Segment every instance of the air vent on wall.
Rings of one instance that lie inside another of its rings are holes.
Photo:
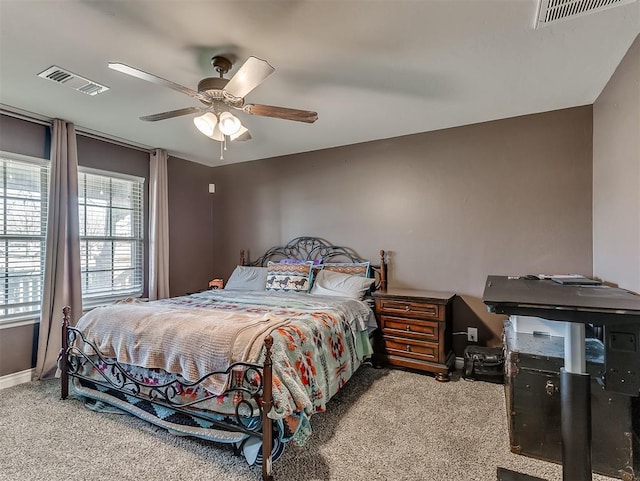
[[[109,88],[75,74],[69,71],[56,66],[53,66],[38,74],[38,76],[59,83],[86,94],[93,96],[109,90]]]
[[[635,2],[637,0],[539,0],[539,6],[538,13],[535,24],[536,28],[569,19],[584,16],[595,12],[622,5]]]

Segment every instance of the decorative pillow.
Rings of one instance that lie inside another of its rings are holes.
[[[267,278],[267,267],[251,266],[242,266],[238,265],[234,270],[226,284],[225,290],[261,291],[265,290],[265,285]]]
[[[267,267],[267,275],[265,285],[265,290],[270,291],[295,292],[309,292],[312,280],[312,260],[302,264],[287,264],[277,263],[269,261]]]
[[[354,275],[364,277],[369,277],[370,269],[370,262],[363,262],[361,263],[328,263],[322,264],[323,270],[338,272],[345,274]]]
[[[310,293],[315,295],[324,296],[349,297],[361,300],[376,279],[361,277],[363,276],[345,274],[323,269],[318,274]]]

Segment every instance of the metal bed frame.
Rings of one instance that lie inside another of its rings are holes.
[[[62,346],[59,357],[59,364],[61,372],[61,398],[66,399],[69,394],[69,381],[73,378],[125,394],[191,417],[203,419],[220,431],[243,434],[260,438],[262,442],[262,480],[273,481],[272,458],[274,423],[268,416],[273,404],[273,365],[271,357],[273,338],[269,335],[264,339],[265,359],[263,364],[235,362],[224,371],[211,372],[194,382],[190,382],[177,375],[171,375],[170,380],[160,385],[147,383],[132,377],[121,364],[114,360],[101,355],[95,345],[86,339],[81,331],[70,325],[70,308],[66,306],[63,310],[62,335]],[[273,247],[255,261],[248,262],[244,249],[240,254],[240,265],[266,266],[270,260],[289,258],[312,261],[318,259],[324,262],[366,262],[351,249],[333,245],[322,239],[314,237],[297,237],[284,246]],[[198,414],[198,410],[190,409],[207,400],[218,396],[212,394],[190,402],[180,402],[179,394],[185,390],[195,388],[208,378],[220,374],[231,374],[229,387],[223,394],[234,393],[235,414],[220,422]],[[370,265],[376,281],[374,285],[377,290],[387,290],[387,265],[385,251],[380,250],[380,265]],[[99,380],[83,375],[81,370],[89,364],[104,378]],[[259,417],[261,422],[255,426],[248,425],[242,420]],[[110,377],[96,368],[99,361],[108,367]],[[96,356],[89,356],[80,348],[84,345],[90,346]],[[243,448],[234,446],[234,453],[239,454]],[[250,416],[242,415],[241,411],[249,412]]]

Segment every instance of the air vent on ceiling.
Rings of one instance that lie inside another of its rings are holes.
[[[637,0],[539,0],[539,7],[535,25],[536,28],[568,19],[584,16],[595,12],[622,5],[635,2]]]
[[[109,88],[75,74],[69,71],[56,66],[53,66],[38,74],[38,76],[64,85],[86,94],[93,96],[109,90]]]

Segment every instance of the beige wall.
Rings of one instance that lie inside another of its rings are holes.
[[[575,272],[592,275],[592,108],[588,106],[284,157],[224,166],[213,169],[217,188],[214,201],[215,275],[227,277],[237,263],[239,248],[249,249],[254,258],[270,247],[302,235],[319,236],[337,244],[355,248],[361,256],[376,260],[380,249],[390,251],[390,285],[457,292],[460,296],[454,307],[454,330],[465,330],[468,325],[480,326],[480,340],[492,343],[499,341],[502,317],[487,314],[481,298],[488,274],[564,273]],[[460,354],[463,347],[459,342],[455,350]]]
[[[169,250],[170,292],[173,297],[207,288],[208,281],[213,278],[213,246],[212,217],[213,195],[208,193],[208,184],[213,182],[213,173],[210,167],[176,158],[170,156],[168,163],[169,190],[168,194],[169,216]]]
[[[594,104],[593,166],[594,171],[593,190],[594,255],[593,260],[595,275],[620,287],[640,293],[640,35],[632,45],[605,88]]]

